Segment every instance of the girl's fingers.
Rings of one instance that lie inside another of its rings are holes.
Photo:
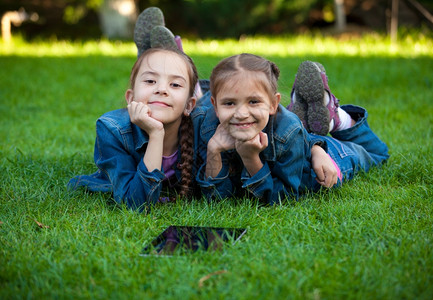
[[[267,147],[268,145],[268,138],[266,133],[262,132],[260,132],[259,135],[260,143],[263,149]]]

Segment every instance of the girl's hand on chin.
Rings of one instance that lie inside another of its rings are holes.
[[[154,133],[158,133],[164,130],[163,123],[151,117],[151,110],[145,103],[132,101],[127,106],[128,112],[132,123],[138,126],[148,134],[149,136]]]
[[[236,148],[235,147],[235,141],[231,135],[228,132],[226,128],[223,124],[219,124],[213,136],[209,142],[208,148],[209,147],[210,147],[217,152],[221,152]]]
[[[268,141],[267,134],[263,132],[259,132],[256,136],[251,139],[246,141],[242,141],[238,140],[235,142],[235,146],[236,150],[242,158],[243,157],[250,157],[257,155],[265,149],[268,145]]]

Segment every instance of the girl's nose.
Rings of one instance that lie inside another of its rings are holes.
[[[235,114],[234,116],[239,119],[246,118],[249,116],[249,110],[247,106],[245,105],[241,105],[235,110]]]
[[[166,84],[162,83],[158,84],[155,88],[155,94],[162,95],[166,95],[168,94]]]

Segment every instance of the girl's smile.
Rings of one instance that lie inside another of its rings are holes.
[[[248,128],[254,125],[257,122],[252,122],[248,123],[230,123],[230,125],[232,125],[241,128],[239,129]]]
[[[169,107],[171,106],[166,103],[161,101],[150,101],[149,100],[148,105],[151,105],[163,107]]]

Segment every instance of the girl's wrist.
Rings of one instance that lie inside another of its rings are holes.
[[[325,152],[326,153],[324,149],[320,146],[316,144],[312,146],[311,151],[312,155],[314,153],[321,153]]]
[[[255,156],[246,158],[242,158],[243,163],[246,169],[250,175],[251,176],[255,175],[263,166],[263,164],[258,154]]]
[[[220,147],[219,143],[212,139],[208,142],[208,146],[207,150],[209,154],[213,154],[214,155],[219,154],[224,151]]]
[[[164,139],[165,133],[164,129],[160,129],[162,130],[154,130],[150,132],[148,132],[149,140],[158,140],[158,139],[162,140]]]

